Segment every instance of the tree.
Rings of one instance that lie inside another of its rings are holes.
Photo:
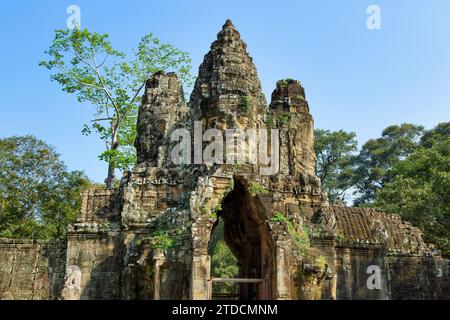
[[[161,44],[159,40],[151,34],[144,36],[132,56],[132,60],[128,61],[125,53],[114,49],[110,43],[108,34],[102,34],[92,33],[86,29],[82,30],[56,30],[55,37],[50,47],[46,52],[49,56],[48,60],[39,62],[41,66],[54,71],[50,78],[61,85],[63,91],[76,95],[79,102],[86,102],[95,107],[94,116],[90,124],[85,124],[82,133],[86,135],[96,132],[105,144],[105,151],[98,157],[108,163],[108,174],[105,182],[108,188],[113,187],[116,169],[126,170],[137,161],[133,144],[135,139],[137,114],[140,101],[140,95],[148,78],[155,72],[170,70],[176,71],[184,82],[188,82],[191,78],[190,73],[190,59],[187,52],[181,51],[169,44]]]
[[[392,213],[397,213],[415,226],[423,229],[425,242],[436,244],[445,256],[450,256],[450,137],[447,131],[445,140],[441,130],[441,126],[427,133],[425,146],[420,147],[404,160],[396,163],[390,174],[391,179],[385,184],[384,188],[377,191],[373,206]]]
[[[440,123],[434,128],[425,132],[421,138],[420,141],[420,146],[428,148],[430,148],[436,143],[446,142],[446,141],[450,135],[450,122],[443,122],[445,123]]]
[[[237,260],[231,251],[224,239],[224,231],[225,225],[223,219],[220,217],[218,223],[214,229],[208,247],[208,253],[211,257],[211,276],[219,278],[233,278],[240,273],[237,264]],[[235,288],[233,284],[229,283],[213,283],[213,291],[216,293],[224,293],[233,294]]]
[[[365,204],[369,204],[375,200],[376,192],[384,187],[384,185],[391,179],[390,170],[400,161],[412,154],[419,146],[419,139],[423,133],[424,127],[406,123],[399,126],[397,125],[390,126],[383,130],[381,138],[375,139],[370,139],[364,144],[358,156],[353,162],[354,170],[354,184],[357,190],[358,197],[354,203],[358,205]]]
[[[42,141],[32,136],[16,137],[0,139],[0,237],[45,239],[64,238],[66,233],[67,225],[73,221],[78,214],[81,203],[80,191],[90,184],[84,173],[77,171],[69,172],[53,148]]]
[[[330,202],[334,202],[337,200],[344,200],[346,191],[352,187],[352,169],[351,164],[353,157],[353,152],[357,150],[356,134],[352,132],[348,133],[342,130],[334,132],[327,130],[316,129],[315,134],[315,150],[317,159],[316,166],[316,173],[321,180],[323,190],[328,193]]]

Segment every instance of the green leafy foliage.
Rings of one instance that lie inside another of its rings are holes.
[[[222,219],[220,219],[212,234],[208,250],[208,254],[211,255],[211,276],[219,278],[233,278],[240,273],[237,264],[237,260],[229,248],[224,239],[224,223]],[[234,293],[235,287],[232,283],[213,283],[213,289],[214,293],[230,294]]]
[[[271,129],[275,129],[276,126],[275,125],[274,121],[273,116],[272,114],[268,114],[266,117],[266,122],[267,128]]]
[[[233,278],[239,274],[239,269],[237,266],[237,260],[232,253],[224,240],[219,240],[214,251],[211,262],[211,274],[213,277],[228,278]],[[216,293],[233,293],[235,286],[231,283],[213,283],[213,291]]]
[[[287,225],[287,230],[291,237],[294,243],[299,251],[301,256],[304,256],[308,254],[310,247],[311,249],[310,242],[309,233],[307,227],[303,225],[302,231],[298,232],[291,221],[288,220],[286,221]]]
[[[308,227],[305,225],[303,225],[301,230],[297,231],[294,225],[283,213],[279,212],[275,212],[272,217],[271,221],[285,225],[290,236],[294,244],[299,251],[301,256],[305,256],[308,255],[311,247],[310,244],[310,237]]]
[[[268,192],[268,191],[265,187],[258,183],[253,181],[249,183],[248,191],[252,197],[256,197],[258,195],[267,194]]]
[[[186,230],[175,223],[175,224],[163,217],[159,217],[161,218],[154,222],[150,225],[151,230],[148,234],[141,239],[141,242],[148,242],[155,249],[167,250],[173,248],[180,248],[186,245],[188,236]]]
[[[283,126],[281,125],[289,124],[291,120],[292,116],[293,115],[289,112],[285,112],[280,114],[276,116],[277,122],[277,124]]]
[[[32,136],[15,137],[0,139],[0,237],[17,238],[50,239],[61,239],[65,237],[68,224],[74,221],[79,211],[81,203],[80,192],[91,184],[82,171],[68,171],[53,148],[44,142]]]
[[[277,212],[272,216],[272,217],[271,221],[280,223],[282,222],[286,222],[287,220],[283,213]]]
[[[450,134],[450,122],[443,122],[445,123],[440,123],[434,128],[425,132],[421,138],[420,141],[420,145],[421,147],[430,148],[435,144],[440,143],[446,143]]]
[[[336,140],[343,144],[342,152],[328,151],[340,149],[328,140],[331,135],[339,135],[321,130],[316,131],[316,152],[318,160],[317,172],[322,179],[325,190],[335,192],[339,195],[340,190],[353,189],[356,195],[355,205],[373,207],[391,213],[399,214],[402,218],[423,230],[425,240],[436,245],[442,251],[445,256],[450,256],[450,192],[450,160],[449,156],[450,144],[450,122],[439,124],[434,128],[425,132],[422,126],[410,124],[394,125],[385,129],[380,138],[370,140],[365,143],[357,156],[346,153],[354,150],[354,137],[347,134]],[[327,157],[322,156],[323,150],[327,150],[328,154],[339,154],[331,159],[341,159],[344,154],[344,161],[334,161],[334,167],[330,164],[332,174],[323,175]]]
[[[357,190],[358,196],[355,202],[357,204],[369,204],[375,200],[376,192],[384,187],[387,182],[389,182],[391,176],[390,172],[397,163],[410,155],[418,148],[420,136],[423,134],[424,127],[411,124],[404,124],[390,126],[383,130],[381,138],[368,140],[363,146],[358,156],[353,163],[354,167],[354,183]]]
[[[337,200],[343,200],[347,191],[353,186],[353,172],[351,163],[354,158],[354,153],[357,149],[356,133],[351,132],[349,133],[342,130],[334,132],[327,130],[316,129],[315,134],[315,144],[314,146],[317,159],[316,164],[316,174],[321,179],[322,185],[322,190],[328,193],[330,202],[333,203]]]
[[[294,81],[293,79],[289,78],[285,79],[284,79],[277,81],[277,87],[280,86],[284,86],[288,84],[289,82]]]
[[[242,97],[242,106],[244,113],[248,113],[250,109],[251,98],[249,96],[246,96]]]
[[[173,247],[174,247],[174,240],[168,233],[163,230],[159,230],[155,232],[151,234],[151,236],[147,238],[152,246],[153,248],[158,249],[167,250]]]
[[[157,71],[176,71],[184,83],[190,85],[192,78],[190,74],[190,59],[188,53],[180,50],[169,44],[163,44],[152,34],[144,36],[139,43],[137,49],[132,51],[132,57],[128,58],[124,52],[113,49],[108,34],[93,33],[87,30],[56,30],[55,37],[46,53],[50,57],[38,64],[52,71],[51,80],[60,84],[64,92],[75,94],[79,102],[85,102],[93,106],[95,110],[92,121],[84,126],[81,132],[85,135],[96,133],[105,144],[105,151],[98,157],[108,163],[108,176],[106,181],[109,188],[113,186],[115,169],[128,170],[136,161],[134,143],[136,132],[136,123],[141,94],[147,79]]]
[[[149,241],[153,248],[159,249],[166,250],[173,248],[179,248],[186,244],[186,239],[187,235],[185,231],[181,229],[174,227],[166,228],[158,229],[153,232],[147,237],[145,238]]]
[[[435,244],[445,256],[450,256],[450,137],[448,133],[445,139],[439,131],[441,127],[436,129],[436,141],[431,137],[432,133],[427,133],[425,147],[420,147],[405,159],[394,165],[389,174],[389,179],[382,189],[377,191],[375,201],[371,206],[390,212],[399,214],[404,219],[411,222],[415,226],[421,228],[424,232],[424,237],[427,242]]]

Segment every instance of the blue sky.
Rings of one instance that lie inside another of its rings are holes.
[[[378,0],[268,1],[150,1],[102,1],[31,1],[20,0],[16,1],[1,1],[0,8],[2,50],[0,52],[0,137],[15,135],[32,134],[55,146],[70,169],[84,170],[95,181],[103,181],[107,166],[96,158],[104,146],[95,136],[85,137],[80,134],[83,123],[88,122],[93,112],[91,106],[78,104],[74,96],[63,93],[57,84],[50,82],[47,70],[38,67],[37,63],[45,57],[43,52],[49,45],[56,29],[64,28],[68,15],[65,11],[70,4],[77,4],[81,9],[81,25],[93,31],[110,33],[112,42],[118,49],[127,50],[135,47],[144,34],[153,33],[161,39],[191,53],[195,72],[226,19],[230,18],[248,45],[248,49],[256,64],[268,100],[277,80],[285,78],[299,79],[304,85],[316,127],[334,130],[343,129],[356,132],[360,144],[371,137],[378,137],[385,126],[407,122],[420,124],[430,128],[441,122],[450,120],[450,0],[410,0],[382,1]],[[381,8],[382,30],[368,30],[366,8],[374,3]]]

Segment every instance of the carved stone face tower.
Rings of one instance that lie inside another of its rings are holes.
[[[187,105],[184,101],[182,86],[175,73],[164,73],[160,72],[153,75],[153,77],[147,81],[144,95],[142,105],[139,111],[137,125],[137,137],[135,143],[137,154],[137,160],[139,164],[145,163],[150,166],[162,166],[167,157],[167,147],[165,139],[171,129],[186,116],[188,109]]]
[[[207,249],[220,218],[224,226],[224,240],[238,261],[239,272],[233,281],[239,282],[238,298],[246,299],[386,299],[408,290],[394,276],[415,278],[415,286],[427,291],[427,297],[439,296],[437,283],[442,280],[433,278],[437,267],[443,265],[442,257],[434,256],[422,239],[420,231],[396,217],[366,209],[329,206],[314,169],[315,165],[313,121],[303,88],[298,81],[288,79],[277,82],[269,107],[265,100],[255,66],[239,33],[228,19],[199,67],[199,74],[188,105],[184,102],[181,84],[175,74],[161,72],[153,75],[147,82],[138,120],[136,144],[138,163],[132,171],[124,175],[119,189],[92,189],[84,193],[81,214],[70,229],[67,244],[66,279],[73,279],[76,270],[77,285],[75,289],[68,283],[62,292],[62,298],[104,299],[212,299],[211,257]],[[189,132],[200,119],[203,129],[279,129],[279,173],[263,175],[251,165],[214,164],[210,165],[175,165],[170,162],[171,134],[175,128],[184,128]],[[368,290],[359,284],[366,284],[366,268],[369,264],[382,266],[383,279],[382,290]],[[409,274],[403,274],[403,265],[408,265]],[[430,270],[421,268],[425,261]]]
[[[240,34],[228,19],[222,29],[218,34],[217,40],[212,43],[210,52],[207,53],[199,69],[199,73],[190,101],[190,106],[198,117],[203,120],[206,128],[215,127],[220,129],[258,127],[263,122],[263,117],[267,110],[267,106],[257,74],[256,68],[247,51],[247,45],[241,40]]]

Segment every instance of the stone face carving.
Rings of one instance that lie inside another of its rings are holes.
[[[325,209],[320,211],[317,214],[317,219],[318,225],[320,225],[324,230],[328,231],[335,232],[337,227],[336,223],[336,219],[335,215],[328,210]]]
[[[167,150],[165,141],[166,135],[173,126],[185,116],[188,110],[187,106],[184,100],[183,92],[180,81],[175,73],[166,73],[158,72],[147,81],[142,106],[139,111],[137,126],[137,137],[135,143],[137,153],[138,163],[146,162],[152,166],[157,166],[161,167],[164,163]]]
[[[207,127],[228,128],[242,127],[246,129],[263,123],[263,116],[267,108],[267,104],[261,89],[261,85],[257,73],[256,68],[247,52],[247,46],[241,39],[240,35],[231,22],[227,21],[219,33],[216,41],[212,43],[210,52],[206,56],[199,69],[199,73],[190,101],[190,105],[197,119],[205,119]]]
[[[388,240],[389,236],[387,231],[383,224],[380,220],[374,220],[372,223],[372,227],[374,239],[377,241],[384,242]]]
[[[305,92],[299,81],[289,79],[278,81],[275,89],[272,94],[269,117],[271,121],[280,131],[280,143],[281,153],[280,162],[281,172],[285,174],[291,174],[306,173],[314,175],[315,171],[315,154],[313,146],[314,142],[314,132],[313,119],[309,112],[309,107],[305,97]]]
[[[312,188],[311,187],[311,176],[306,173],[302,173],[300,176],[300,180],[301,190],[303,193],[310,193]]]
[[[312,176],[312,191],[313,195],[320,195],[321,193],[321,182],[320,178],[316,176]]]

